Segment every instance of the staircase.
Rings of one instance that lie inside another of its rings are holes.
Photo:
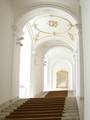
[[[68,93],[68,91],[51,91],[46,94],[45,92],[46,97],[45,95],[44,99],[43,97],[39,98],[32,98],[25,100],[20,104],[18,104],[16,108],[12,107],[15,109],[13,109],[6,114],[6,117],[3,119],[1,120],[80,120],[79,117],[77,105],[76,99],[73,97],[67,97]]]
[[[60,91],[49,91],[45,97],[53,98],[58,97],[59,98],[64,97],[65,99],[68,95],[68,91],[66,90],[62,91],[64,90]]]
[[[64,107],[65,98],[63,97],[61,98],[52,98],[54,99],[50,98],[32,98],[27,101],[24,103],[8,116],[7,116],[5,120],[61,120],[62,114]]]

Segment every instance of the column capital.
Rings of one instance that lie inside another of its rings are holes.
[[[81,28],[82,30],[82,24],[80,23],[76,24],[75,23],[76,28],[80,30]]]
[[[12,26],[14,37],[15,35],[15,40],[17,45],[23,46],[23,44],[21,42],[22,39],[23,41],[24,37],[23,38],[24,33],[23,30],[16,25],[14,25]]]
[[[14,35],[19,39],[17,40],[21,40],[23,35],[24,35],[24,33],[21,27],[20,29],[17,25],[13,25],[12,27]]]

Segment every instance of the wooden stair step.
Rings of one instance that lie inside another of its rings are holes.
[[[53,116],[51,117],[56,116],[62,116],[62,114],[58,113],[52,113],[54,114],[50,113],[52,114],[48,113],[45,113],[41,114],[15,114],[5,117],[8,118],[19,118],[24,117],[24,118],[37,117],[45,117],[48,116],[46,117]]]
[[[53,110],[41,111],[37,111],[33,110],[35,111],[15,111],[12,113],[10,114],[20,114],[18,113],[25,114],[23,113],[29,114],[27,113],[32,114],[36,113],[34,112],[39,113],[53,113],[51,114],[55,113],[59,113],[63,111],[61,110]]]
[[[43,109],[40,108],[34,109],[36,108],[32,109],[34,108],[30,109],[17,109],[17,111],[31,111],[29,110],[33,111],[36,110],[35,111],[39,110],[37,111],[41,111],[54,110],[64,110],[64,108],[41,108]]]
[[[55,117],[57,116],[53,117],[43,117],[31,118],[7,118],[4,120],[61,120],[61,117],[57,117],[59,116]]]

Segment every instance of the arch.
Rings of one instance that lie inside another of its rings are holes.
[[[56,70],[57,68],[60,69],[64,67],[64,69],[67,69],[69,73],[68,80],[69,78],[68,84],[69,82],[68,86],[68,90],[70,90],[74,91],[74,86],[73,88],[74,84],[74,79],[75,81],[74,77],[74,73],[73,75],[72,70],[74,69],[74,65],[73,52],[72,50],[67,48],[64,46],[55,46],[50,48],[44,53],[44,57],[46,58],[48,59],[46,60],[48,61],[44,63],[47,63],[45,64],[44,73],[45,74],[44,77],[45,75],[44,80],[44,88],[45,92],[47,90],[52,90],[52,89],[56,90],[60,90],[61,89],[57,89],[55,88],[56,82]],[[57,53],[60,49],[61,50],[64,49],[66,50],[65,54],[66,53],[64,57],[63,55],[62,57],[61,52],[59,52],[57,58],[54,56],[53,50],[54,52],[54,50],[56,51],[57,49]],[[48,53],[49,53],[52,52],[52,54],[50,54],[51,57],[49,58],[51,59],[47,58],[49,55],[49,54]],[[69,56],[71,57],[67,58],[68,56],[66,55],[71,55]],[[47,54],[48,54],[48,56],[45,57]],[[54,59],[53,59],[54,57],[56,58]]]
[[[60,40],[60,38],[57,39],[54,39],[52,44],[52,39],[49,40],[47,39],[44,41],[40,43],[36,44],[35,48],[33,49],[36,51],[39,49],[45,48],[45,50],[44,54],[50,49],[56,47],[57,46],[61,47],[59,46],[64,47],[68,49],[73,52],[75,50],[73,48],[75,47],[70,44],[64,41]]]
[[[18,26],[22,31],[22,29],[27,22],[34,17],[38,15],[38,13],[44,13],[43,7],[44,8],[48,8],[46,7],[52,8],[59,9],[57,10],[62,10],[71,15],[73,19],[77,22],[79,21],[78,18],[78,16],[77,16],[68,8],[61,4],[61,5],[56,4],[56,5],[52,3],[46,4],[47,3],[43,4],[39,4],[31,7],[29,11],[25,12],[23,16],[22,15],[20,19],[19,17],[19,19],[15,21],[15,25]]]
[[[37,64],[38,63],[41,64],[38,62],[42,62],[45,54],[48,50],[57,46],[62,46],[72,51],[73,52],[75,47],[73,43],[72,42],[71,43],[69,39],[66,41],[61,41],[63,40],[59,38],[61,37],[57,37],[51,38],[51,37],[46,39],[42,39],[45,41],[40,42],[34,46],[35,47],[31,49],[33,50],[32,53],[34,57],[34,59],[33,57],[35,63],[37,60],[37,63],[36,62],[37,66],[34,66],[36,71],[35,73],[37,73],[38,67],[40,70],[40,66]],[[59,6],[48,5],[48,7],[44,6],[40,6],[38,7],[37,5],[37,8],[33,9],[23,16],[22,17],[22,18],[18,20],[20,21],[17,21],[16,25],[19,30],[19,33],[23,31],[22,30],[23,27],[29,20],[38,15],[38,12],[40,12],[40,14],[44,13],[45,9],[47,8],[51,10],[52,9],[57,10],[55,11],[60,11],[61,6],[60,8]],[[63,9],[62,7],[61,11],[62,9],[66,14],[70,15],[76,24],[78,23],[76,18],[72,17],[74,16],[70,14],[72,13],[68,10],[67,12],[65,11],[68,9]],[[37,78],[39,79],[39,77],[41,81],[42,77],[42,76],[39,75],[44,73],[40,73],[39,73]],[[38,56],[40,56],[37,58],[41,57],[41,61],[40,58],[38,61],[36,57]],[[31,79],[36,79],[36,77],[35,77]],[[38,53],[41,52],[40,54]],[[53,43],[52,41],[53,39]],[[40,71],[41,72],[41,69]],[[43,69],[42,71],[43,72]]]

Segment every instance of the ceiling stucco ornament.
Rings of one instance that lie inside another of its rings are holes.
[[[48,24],[50,27],[55,27],[56,28],[58,24],[58,22],[56,21],[50,20],[49,19]]]
[[[69,14],[62,10],[59,10],[59,12],[55,11],[56,12],[49,11],[49,13],[39,14],[41,15],[36,16],[29,21],[29,25],[32,32],[33,43],[35,44],[37,42],[42,40],[46,38],[53,37],[61,37],[66,38],[67,41],[69,39],[73,41],[75,40],[76,31],[77,33],[75,25],[76,23],[73,17]]]
[[[63,34],[70,30],[72,27],[72,23],[68,20],[64,18],[58,16],[52,15],[44,15],[46,16],[41,15],[43,16],[39,16],[34,20],[33,21],[33,25],[32,26],[33,28],[31,29],[36,29],[38,31],[42,33],[49,34],[57,33],[55,34],[59,35],[57,34]]]

